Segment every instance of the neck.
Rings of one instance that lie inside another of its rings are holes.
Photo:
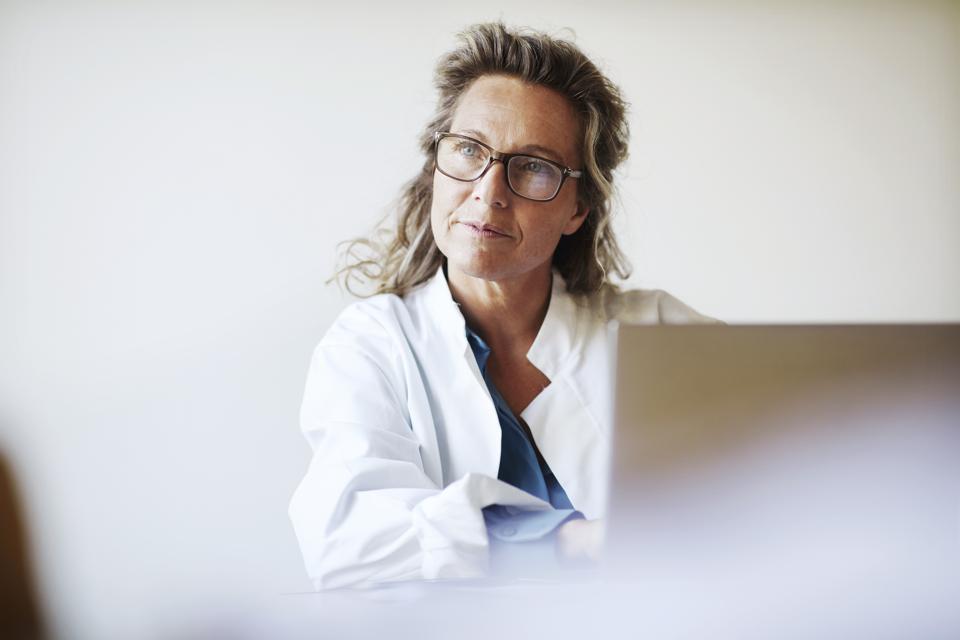
[[[470,276],[452,268],[448,269],[448,282],[454,299],[459,305],[467,323],[494,351],[501,350],[517,351],[525,354],[538,334],[550,302],[552,276],[549,263],[541,269],[513,278],[494,281]]]

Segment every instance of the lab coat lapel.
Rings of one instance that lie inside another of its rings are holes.
[[[423,342],[418,352],[431,354],[428,365],[435,368],[433,379],[445,387],[432,395],[439,405],[440,415],[435,417],[438,431],[438,444],[445,452],[446,463],[443,472],[443,483],[447,485],[469,473],[481,473],[494,478],[498,476],[501,452],[501,431],[496,411],[465,334],[465,321],[450,292],[443,270],[439,269],[422,291],[421,328],[419,339]]]
[[[539,394],[522,413],[541,453],[567,494],[573,506],[589,518],[602,517],[605,510],[609,451],[608,442],[594,414],[584,400],[584,396],[593,397],[598,395],[581,393],[581,385],[605,384],[604,372],[583,370],[588,363],[582,360],[585,335],[591,328],[587,311],[579,308],[558,274],[554,274],[554,281],[549,308],[540,331],[527,355],[528,359],[551,380],[551,384]]]

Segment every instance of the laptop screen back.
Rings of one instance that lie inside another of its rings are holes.
[[[957,577],[960,573],[960,325],[785,326],[624,326],[619,329],[614,439],[606,567],[614,576],[647,584],[651,597],[688,604],[698,593],[731,615],[743,606],[770,616],[793,616],[809,625],[831,610],[859,625],[885,611],[937,630],[960,621],[949,602],[958,602]]]

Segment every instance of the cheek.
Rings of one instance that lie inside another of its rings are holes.
[[[532,245],[536,245],[540,249],[547,248],[552,250],[556,246],[563,234],[573,210],[573,206],[566,203],[554,202],[547,206],[539,205],[526,216],[523,224],[525,240]]]
[[[441,181],[436,173],[433,182],[433,189],[431,201],[431,224],[435,237],[440,238],[443,234],[445,227],[445,222],[449,214],[447,202],[449,197]]]
[[[556,214],[557,232],[560,235],[575,233],[582,222],[582,217],[578,217],[578,213],[580,205],[577,199],[575,190],[571,189],[561,201],[558,197]]]
[[[455,192],[439,174],[435,174],[433,182],[433,191],[431,201],[430,222],[435,241],[440,249],[446,254],[446,237],[449,232],[449,219],[458,204]]]
[[[456,204],[458,190],[457,185],[451,185],[450,180],[438,173],[434,173],[433,182],[432,207],[434,211],[442,211],[446,210],[448,214]]]
[[[431,223],[435,232],[440,231],[439,227],[444,226],[451,216],[469,197],[472,191],[470,187],[464,187],[465,183],[454,181],[435,171],[433,182],[433,189],[431,207]]]

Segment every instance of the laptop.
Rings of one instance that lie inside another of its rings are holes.
[[[886,637],[903,631],[913,637],[947,637],[960,628],[960,325],[766,326],[620,326],[618,331],[613,443],[605,571],[610,580],[632,585],[621,593],[633,601],[659,604],[651,609],[677,635],[708,633],[728,635],[775,633],[777,637]]]

